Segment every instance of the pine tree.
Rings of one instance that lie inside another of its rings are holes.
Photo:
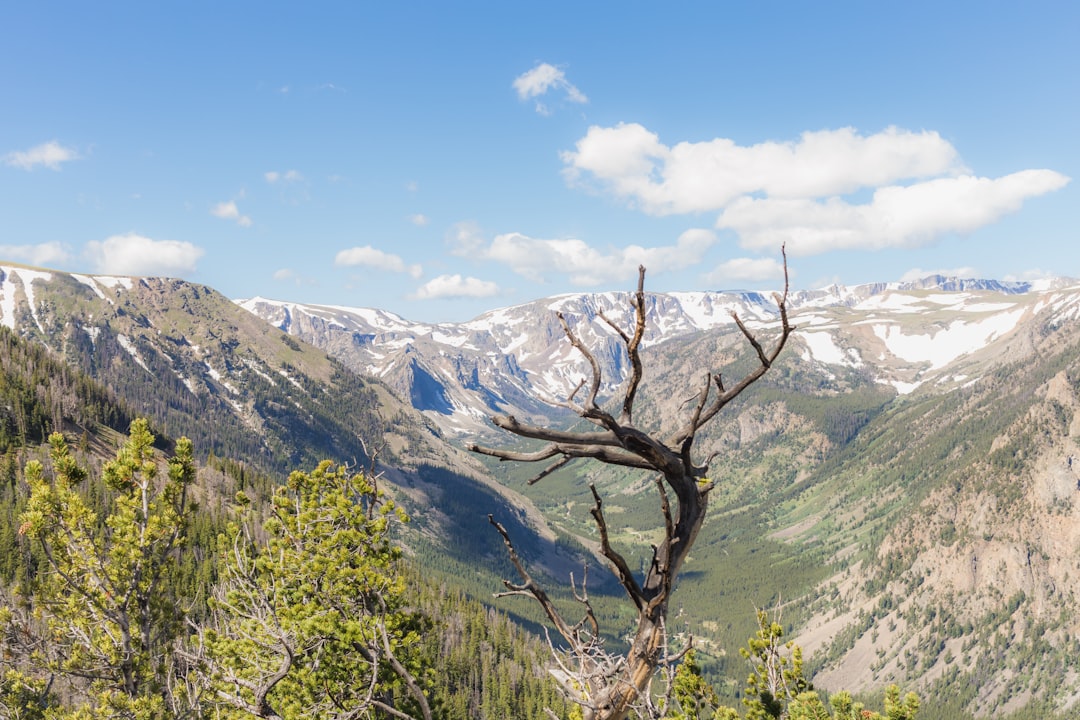
[[[61,433],[50,436],[52,476],[38,460],[29,462],[24,473],[31,492],[20,530],[42,551],[48,567],[31,581],[35,611],[43,623],[47,648],[30,659],[44,671],[62,676],[82,703],[72,717],[119,717],[145,719],[165,717],[170,708],[169,685],[173,669],[170,650],[181,629],[183,617],[170,583],[177,553],[183,545],[190,506],[187,490],[195,477],[191,443],[184,439],[177,442],[175,456],[168,460],[167,478],[160,482],[149,424],[143,419],[132,422],[129,440],[104,468],[104,480],[113,498],[107,516],[100,519],[78,490],[88,475],[72,456]]]
[[[198,632],[201,644],[188,658],[203,671],[204,702],[222,718],[369,718],[380,712],[398,718],[433,717],[416,677],[419,669],[414,661],[424,621],[405,607],[405,581],[398,567],[401,551],[390,539],[392,523],[405,521],[405,515],[378,490],[371,478],[325,462],[309,473],[295,472],[274,494],[269,518],[258,533],[250,514],[220,540],[225,563],[210,605],[210,617]],[[237,497],[243,509],[251,505],[242,492]]]

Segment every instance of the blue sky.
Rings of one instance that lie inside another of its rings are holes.
[[[212,286],[225,294],[387,309],[414,320],[466,320],[485,310],[564,292],[630,289],[643,262],[651,291],[779,287],[779,247],[786,241],[795,288],[894,280],[938,272],[1006,279],[1080,275],[1080,49],[1080,10],[1073,2],[914,2],[446,3],[6,3],[0,18],[0,259],[85,273],[177,276]]]

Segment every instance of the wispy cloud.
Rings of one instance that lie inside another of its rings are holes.
[[[70,254],[60,242],[49,242],[40,244],[26,245],[0,245],[0,256],[35,266],[49,266],[66,262],[71,258]]]
[[[568,81],[563,71],[549,63],[541,63],[516,78],[512,84],[518,95],[519,99],[525,100],[543,97],[552,91],[560,91],[564,99],[570,102],[581,104],[588,103],[588,98],[577,87]],[[536,111],[545,115],[550,114],[550,108],[538,99],[535,106]]]
[[[231,201],[217,203],[211,210],[211,214],[218,218],[235,221],[239,225],[243,227],[250,227],[253,223],[252,219],[248,216],[241,214],[235,201]]]
[[[318,284],[316,279],[299,273],[290,268],[282,268],[275,271],[272,276],[275,281],[282,282],[291,282],[298,286],[313,286]]]
[[[784,276],[784,268],[781,262],[773,258],[735,258],[722,263],[704,276],[706,282],[715,287],[729,283],[746,282],[754,283],[773,280],[782,280]]]
[[[291,169],[284,172],[274,171],[269,171],[264,173],[264,178],[268,183],[273,184],[280,182],[286,183],[299,182],[304,180],[304,176],[297,170]]]
[[[407,265],[400,256],[384,252],[369,245],[355,247],[340,251],[335,257],[335,265],[342,266],[362,266],[385,271],[399,273],[407,273],[414,278],[420,278],[423,273],[422,266],[418,264]]]
[[[938,276],[964,278],[974,278],[978,276],[978,272],[974,267],[967,266],[957,268],[928,270],[920,268],[913,268],[905,272],[899,279],[904,282],[916,281],[931,276]]]
[[[684,269],[700,264],[705,253],[716,241],[715,233],[706,229],[690,229],[681,234],[674,245],[647,248],[635,245],[601,251],[578,239],[536,239],[517,232],[498,235],[489,243],[482,241],[472,226],[464,225],[452,239],[454,254],[499,262],[532,281],[543,282],[553,274],[566,275],[573,284],[580,286],[594,286],[635,277],[639,265],[646,265],[652,274]]]
[[[728,138],[669,146],[640,124],[620,124],[613,127],[591,127],[574,148],[561,154],[567,182],[613,195],[651,215],[718,212],[717,228],[736,231],[744,248],[773,249],[786,242],[791,254],[814,254],[842,248],[914,247],[928,243],[945,233],[973,231],[1019,209],[1026,199],[1062,188],[1070,178],[1048,169],[1025,170],[998,178],[975,177],[963,164],[955,148],[934,131],[913,132],[893,127],[869,136],[850,128],[803,133],[797,141],[740,146]],[[869,202],[856,202],[854,194],[870,191]]]
[[[430,222],[428,217],[423,214],[418,213],[413,215],[408,218],[412,224],[421,227],[427,226]]]
[[[69,162],[80,158],[79,154],[72,148],[63,146],[57,141],[53,140],[36,146],[24,151],[14,151],[4,156],[3,161],[7,165],[31,171],[40,165],[56,171],[60,170],[63,163]]]
[[[480,298],[493,297],[499,293],[498,285],[493,282],[480,280],[473,277],[464,277],[458,274],[438,276],[421,286],[415,293],[411,295],[409,299],[424,300],[459,298]]]
[[[116,275],[181,276],[195,271],[198,259],[205,253],[203,249],[188,242],[171,240],[156,240],[133,233],[111,236],[103,241],[92,241],[86,244],[85,254],[97,272]]]

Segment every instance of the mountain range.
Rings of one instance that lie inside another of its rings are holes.
[[[717,483],[711,514],[680,584],[678,620],[721,676],[742,679],[741,660],[731,653],[745,640],[754,605],[783,609],[821,687],[875,688],[892,681],[916,687],[942,708],[997,715],[1047,700],[1056,710],[1075,710],[1080,699],[1080,397],[1080,283],[1066,279],[1016,283],[936,277],[921,280],[795,292],[788,298],[796,333],[780,364],[700,437],[698,451],[714,457],[710,474]],[[365,464],[374,455],[455,568],[484,563],[499,572],[499,543],[477,540],[475,513],[491,508],[512,520],[529,558],[557,582],[595,546],[586,480],[606,493],[605,511],[621,525],[616,540],[643,559],[658,518],[651,482],[631,474],[580,462],[532,487],[525,484],[529,469],[483,464],[460,449],[473,438],[498,439],[487,417],[500,412],[538,423],[570,426],[578,419],[560,405],[589,369],[566,341],[559,312],[599,360],[606,395],[614,393],[629,371],[623,343],[600,315],[629,328],[629,293],[563,295],[493,311],[465,323],[414,323],[387,311],[312,305],[260,298],[232,301],[204,286],[172,279],[103,277],[46,271],[8,264],[0,267],[0,323],[103,383],[170,434],[186,434],[207,450],[278,472],[325,457]],[[648,293],[639,422],[659,429],[679,420],[705,369],[738,368],[749,352],[731,313],[766,338],[778,320],[771,295],[749,292]],[[596,602],[618,635],[619,599],[599,584]]]

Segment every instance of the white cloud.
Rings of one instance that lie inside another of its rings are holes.
[[[53,140],[36,146],[25,151],[15,151],[8,154],[4,157],[4,163],[10,166],[17,167],[29,171],[40,165],[53,170],[59,170],[62,163],[69,162],[80,157],[74,149],[62,146],[58,141]]]
[[[719,212],[716,228],[736,231],[744,248],[774,249],[785,243],[794,256],[840,249],[925,246],[944,233],[969,233],[1021,208],[1024,200],[1060,189],[1070,181],[1065,175],[1046,169],[1025,170],[997,178],[976,177],[964,167],[955,148],[934,131],[914,132],[893,127],[869,136],[848,128],[803,133],[798,140],[742,146],[727,138],[669,146],[640,124],[620,124],[613,127],[591,127],[571,151],[561,153],[566,181],[608,193],[652,215]],[[856,192],[872,196],[868,202],[856,202]]]
[[[264,178],[269,184],[274,184],[280,181],[285,182],[298,182],[304,180],[303,174],[295,170],[288,170],[283,173],[278,171],[269,171],[264,174]]]
[[[66,248],[57,242],[51,242],[32,245],[0,245],[0,256],[35,266],[48,266],[63,263],[70,259],[70,255]]]
[[[452,254],[464,257],[472,257],[479,253],[487,242],[478,224],[472,221],[463,221],[454,224],[446,236],[446,241],[450,246]]]
[[[281,268],[274,272],[272,277],[275,281],[284,282],[291,282],[298,286],[314,286],[318,284],[317,279],[300,274],[291,268]]]
[[[705,281],[711,285],[716,286],[732,282],[758,282],[783,279],[784,275],[784,269],[782,263],[773,258],[735,258],[720,264],[709,273],[705,275]]]
[[[1061,273],[1034,268],[1022,271],[1016,274],[1007,274],[1001,279],[1010,282],[1035,282],[1041,280],[1055,279],[1061,277]]]
[[[231,201],[217,203],[211,210],[211,214],[219,218],[229,220],[233,220],[239,225],[243,227],[251,227],[252,221],[250,217],[241,214],[235,202]]]
[[[587,103],[588,99],[579,89],[567,80],[564,72],[556,67],[546,63],[540,63],[533,68],[519,76],[513,82],[513,87],[517,92],[519,99],[524,100],[541,97],[553,90],[561,90],[568,101],[581,104]],[[549,114],[549,108],[538,100],[535,106],[538,113]]]
[[[943,233],[967,233],[994,222],[1021,207],[1024,200],[1059,189],[1069,182],[1069,178],[1049,170],[1027,170],[994,179],[969,176],[939,178],[906,186],[890,186],[877,189],[869,203],[852,204],[835,196],[823,200],[805,199],[739,198],[723,211],[717,222],[717,227],[731,229],[738,233],[744,248],[771,249],[786,243],[790,255],[808,255],[841,249],[876,249],[888,247],[919,247],[930,243]]]
[[[418,278],[423,274],[422,266],[418,264],[408,265],[399,256],[385,252],[368,245],[361,247],[355,247],[340,251],[335,257],[335,265],[342,266],[362,266],[390,272],[407,273],[414,278]]]
[[[188,242],[169,240],[155,240],[133,233],[114,235],[101,242],[93,241],[87,243],[85,253],[98,272],[115,275],[178,276],[195,271],[198,259],[204,254],[204,250]]]
[[[699,264],[706,251],[716,242],[715,233],[705,229],[690,229],[680,235],[675,245],[649,248],[631,245],[602,252],[577,239],[535,239],[519,233],[509,233],[496,236],[486,247],[476,244],[476,236],[467,236],[471,256],[503,263],[519,274],[537,282],[543,282],[546,276],[553,273],[565,274],[573,284],[580,286],[595,286],[636,277],[638,265],[645,265],[653,274],[682,269]]]
[[[950,269],[925,270],[920,268],[913,268],[905,272],[900,278],[900,282],[910,282],[920,280],[927,277],[936,276],[963,278],[978,278],[978,272],[975,268],[968,266]]]
[[[904,179],[933,177],[963,172],[956,150],[935,132],[916,133],[892,127],[874,135],[862,136],[851,128],[803,133],[797,142],[766,142],[744,147],[725,137],[697,143],[682,142],[672,147],[662,144],[657,135],[638,124],[620,124],[614,127],[590,127],[585,137],[577,142],[575,150],[561,153],[567,179],[574,183],[594,179],[602,188],[637,205],[648,214],[661,215],[719,210],[741,196],[763,194],[773,198],[804,198],[840,195]]]
[[[500,292],[496,283],[471,277],[464,277],[459,274],[438,276],[421,286],[410,298],[420,300],[425,300],[451,298],[483,298],[495,296]]]
[[[419,227],[425,226],[429,224],[429,218],[423,214],[418,213],[411,216],[409,219],[411,223]]]

